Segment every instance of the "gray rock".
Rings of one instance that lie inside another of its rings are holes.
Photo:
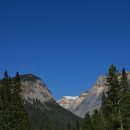
[[[104,76],[100,76],[97,80],[94,86],[88,91],[84,93],[83,94],[84,96],[83,97],[81,96],[82,94],[79,97],[72,101],[71,102],[70,104],[65,103],[67,104],[64,106],[62,106],[66,109],[67,109],[76,115],[80,117],[84,118],[87,112],[90,112],[91,115],[95,109],[100,109],[101,105],[101,101],[103,92],[106,92],[108,90],[108,86],[106,84],[106,77]],[[128,79],[130,83],[130,72],[128,72]],[[61,103],[59,102],[58,102],[59,104]]]
[[[26,74],[28,75],[24,75],[20,76],[21,80],[21,83],[22,93],[21,93],[24,99],[28,102],[32,104],[34,99],[35,101],[36,99],[40,101],[40,102],[44,104],[44,102],[47,102],[52,100],[53,98],[51,93],[48,89],[44,82],[39,78],[31,74]]]

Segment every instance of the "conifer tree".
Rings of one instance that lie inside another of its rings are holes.
[[[11,80],[9,76],[8,75],[7,71],[5,71],[4,76],[4,77],[0,82],[0,107],[1,105],[0,111],[1,115],[0,113],[0,130],[3,129],[1,130],[5,129],[8,130],[12,130],[11,127],[11,126],[13,123],[12,121],[13,117],[11,109]]]
[[[94,110],[92,117],[92,122],[93,130],[104,130],[102,128],[102,124],[101,115],[99,111],[98,110]]]
[[[71,130],[71,127],[69,121],[67,124],[67,130]]]
[[[125,70],[125,68],[123,68],[120,79],[120,93],[119,97],[120,97],[118,109],[118,118],[120,123],[121,129],[122,130],[129,130],[130,128],[130,86],[128,82],[127,74]]]
[[[118,77],[119,74],[115,66],[112,64],[109,69],[108,72],[107,76],[106,80],[107,78],[107,83],[106,85],[108,86],[108,90],[105,94],[104,96],[103,94],[103,98],[102,101],[103,99],[102,107],[101,109],[103,113],[102,114],[104,125],[105,129],[108,130],[113,130],[111,129],[117,130],[115,129],[119,128],[119,124],[117,116],[118,116],[118,111],[117,113],[118,109],[117,111],[118,107],[117,109],[119,98],[119,89],[120,91]]]
[[[3,101],[3,88],[1,84],[0,87],[0,130],[3,130],[4,128],[3,116],[4,114]]]
[[[16,130],[27,130],[29,129],[29,125],[28,116],[26,111],[24,107],[24,102],[21,95],[21,86],[19,73],[17,73],[15,78],[14,79],[13,86],[12,99],[12,103],[15,116],[14,126],[16,127]]]
[[[102,119],[104,123],[105,129],[108,130],[128,130],[130,129],[130,109],[130,90],[127,77],[127,74],[124,68],[123,69],[121,74],[119,74],[115,66],[113,65],[111,65],[108,72],[107,77],[107,84],[109,88],[107,92],[104,95],[103,93],[102,101],[102,105],[101,109],[102,113]]]
[[[105,115],[105,113],[104,115],[105,111],[108,111],[104,109],[106,109],[105,103],[106,105],[105,100],[106,102],[106,97],[104,92],[103,91],[101,102],[102,100],[102,105],[100,111],[101,116],[100,114],[101,118],[102,124],[102,130],[106,130],[106,126]]]
[[[84,117],[85,122],[83,127],[82,130],[93,130],[92,120],[90,115],[89,112],[87,112],[85,118]]]
[[[77,120],[76,122],[76,129],[74,130],[80,130],[79,122]]]
[[[3,92],[2,97],[3,111],[4,109],[2,118],[3,122],[2,120],[4,126],[4,130],[5,129],[9,130],[10,128],[11,121],[10,116],[11,116],[10,109],[10,103],[11,95],[10,88],[9,77],[7,71],[5,71],[3,80],[2,81],[2,86]]]

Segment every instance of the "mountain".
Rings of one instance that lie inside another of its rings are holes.
[[[22,75],[20,76],[21,80],[22,88],[22,93],[23,97],[28,103],[33,104],[33,101],[38,100],[42,103],[45,104],[43,103],[48,102],[52,100],[53,100],[53,99],[52,95],[50,91],[42,80],[34,75],[30,74],[26,74],[28,75]]]
[[[30,74],[26,74],[26,75],[20,75],[21,83],[22,94],[21,92],[22,97],[25,99],[25,107],[28,113],[30,122],[31,130],[67,130],[68,122],[71,127],[75,128],[77,124],[75,123],[79,122],[79,124],[82,124],[82,119],[76,116],[67,110],[66,110],[56,103],[56,101],[54,100],[52,95],[50,91],[44,82],[38,77],[34,75]]]
[[[62,98],[58,101],[57,102],[66,109],[70,111],[76,115],[80,117],[84,118],[87,112],[94,113],[92,112],[96,109],[100,109],[101,105],[101,100],[103,92],[105,92],[109,89],[108,88],[106,85],[106,77],[104,76],[100,76],[97,80],[96,82],[90,90],[85,92],[75,99],[74,100],[67,104],[68,100],[69,99],[65,100],[62,100],[66,98]],[[130,72],[128,72],[128,79],[130,83]]]
[[[74,97],[70,96],[65,96],[61,98],[58,102],[60,105],[61,106],[66,109],[70,110],[71,108],[71,106],[73,106],[74,99],[75,100],[79,97],[77,96]]]
[[[69,96],[65,96],[61,98],[61,99],[57,101],[58,104],[64,108],[72,112],[73,112],[72,108],[73,109],[79,105],[80,105],[80,104],[84,99],[88,93],[88,91],[85,92],[80,94],[80,96],[73,96],[75,97]]]

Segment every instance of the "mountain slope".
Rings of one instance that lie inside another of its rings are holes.
[[[73,97],[67,96],[62,97],[59,101],[57,101],[60,105],[61,106],[66,109],[69,110],[70,110],[73,104],[74,100],[75,100],[79,97],[77,96]]]
[[[74,112],[72,110],[79,105],[80,105],[80,104],[84,99],[87,95],[88,93],[88,91],[85,92],[80,94],[80,96],[70,97],[72,96],[65,96],[63,97],[59,100],[57,102],[59,105],[68,110]]]
[[[51,93],[43,81],[39,78],[31,74],[26,74],[28,75],[22,75],[20,76],[21,80],[22,95],[26,102],[25,103],[26,108],[28,113],[30,122],[31,130],[63,130],[61,129],[67,130],[67,127],[68,121],[73,128],[74,126],[75,128],[77,120],[81,125],[82,120],[70,112],[64,109],[54,101],[54,100]]]
[[[87,112],[89,111],[91,113],[94,111],[92,110],[99,109],[101,106],[101,100],[103,92],[105,92],[108,88],[106,85],[106,80],[104,76],[103,77],[99,77],[95,85],[90,90],[87,95],[84,99],[80,104],[81,105],[79,105],[72,109],[73,113],[74,113],[79,116],[82,117],[84,117]]]
[[[101,105],[101,100],[103,92],[107,91],[108,89],[108,87],[106,85],[106,80],[105,76],[100,76],[97,80],[93,87],[89,90],[90,91],[85,92],[84,97],[82,100],[80,96],[77,98],[75,98],[77,99],[72,101],[74,102],[71,102],[70,106],[66,103],[66,106],[63,106],[63,107],[67,109],[76,115],[80,117],[84,118],[86,113],[88,112],[92,113],[94,111],[92,110],[99,109],[100,109]],[[128,79],[130,83],[130,72],[128,72]],[[62,101],[62,105],[60,101],[62,100],[59,100],[58,103],[62,106],[63,102]],[[77,101],[79,98],[79,102]],[[65,102],[67,101],[63,101]]]

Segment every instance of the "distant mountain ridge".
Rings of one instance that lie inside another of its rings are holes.
[[[71,100],[71,101],[67,99],[63,98],[62,98],[58,101],[57,101],[61,106],[70,111],[76,115],[80,117],[84,118],[86,113],[88,112],[93,113],[94,110],[96,109],[100,109],[101,105],[101,100],[103,92],[106,92],[108,90],[108,86],[106,86],[106,77],[104,76],[100,76],[97,80],[96,82],[90,90],[83,93],[77,98],[75,100]],[[130,83],[130,72],[128,72],[128,79]]]

